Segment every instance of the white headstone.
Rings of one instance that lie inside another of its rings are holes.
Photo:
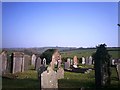
[[[34,53],[32,56],[31,63],[31,65],[35,66],[35,62],[37,57],[36,56]]]
[[[43,65],[46,66],[46,59],[44,57],[43,61]]]
[[[82,64],[85,64],[85,59],[86,58],[82,57]]]
[[[112,59],[112,65],[115,65],[115,61],[116,60]]]

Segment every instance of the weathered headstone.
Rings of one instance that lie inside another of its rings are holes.
[[[119,81],[120,79],[120,64],[116,65],[117,73]]]
[[[89,59],[89,65],[92,65],[92,56],[90,56]]]
[[[43,70],[41,71],[40,80],[40,88],[44,90],[44,89],[48,88],[55,89],[53,88],[58,88],[58,79],[63,78],[64,78],[64,71],[62,67],[61,66],[61,59],[58,52],[59,51],[55,51],[51,57],[52,57],[52,59],[50,63],[50,66],[49,64],[46,71],[44,67],[46,66],[43,64],[44,65],[40,67],[41,70],[41,67],[43,67]],[[54,71],[55,66],[56,64],[58,66],[56,71],[55,69]]]
[[[31,58],[29,55],[24,55],[24,71],[27,71],[29,69]]]
[[[24,53],[20,52],[15,52],[12,54],[13,60],[13,68],[12,73],[20,72],[24,72]]]
[[[7,70],[7,54],[4,50],[0,55],[0,60],[2,63],[2,73],[5,74]]]
[[[69,66],[71,62],[70,58],[67,58],[67,62],[69,63]]]
[[[35,67],[36,71],[37,70],[40,68],[41,64],[41,58],[39,56],[36,60]]]
[[[89,59],[90,58],[86,57],[85,64],[88,65],[89,65]]]
[[[82,63],[84,66],[85,62],[85,59],[82,55]]]
[[[35,56],[37,55],[33,54],[31,60],[31,65],[35,66],[35,62],[37,57]]]
[[[64,62],[64,69],[69,69],[70,67],[70,63],[68,62]]]
[[[64,69],[62,67],[58,69],[57,72],[57,78],[60,79],[64,78]]]
[[[41,87],[43,90],[47,88],[58,88],[58,84],[57,73],[51,68],[53,67],[48,67],[46,71],[44,71],[41,75]]]

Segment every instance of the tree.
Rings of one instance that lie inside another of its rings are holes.
[[[44,57],[46,59],[46,63],[49,64],[51,62],[53,53],[54,53],[56,49],[48,49],[40,55],[40,58],[43,60]]]
[[[106,48],[106,44],[102,44],[98,46],[97,47],[97,51],[92,55],[94,62],[95,60],[95,66],[94,64],[95,68],[95,81],[96,87],[100,88],[100,87],[109,85],[110,83],[110,74],[111,76],[110,67],[110,57],[111,57],[108,52]]]

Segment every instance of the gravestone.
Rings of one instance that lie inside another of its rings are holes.
[[[64,78],[64,70],[61,66],[57,71],[57,79],[61,79]]]
[[[0,60],[2,63],[2,74],[5,74],[7,71],[7,53],[8,52],[4,51],[0,54]]]
[[[69,63],[69,66],[71,62],[70,58],[67,58],[67,62]]]
[[[24,71],[27,71],[29,69],[31,58],[32,57],[28,55],[24,55],[24,61],[23,59],[24,63]]]
[[[92,56],[90,56],[89,59],[89,65],[92,65]]]
[[[116,66],[118,78],[120,81],[120,64],[117,64]]]
[[[71,65],[73,65],[73,59],[71,59],[70,64]]]
[[[85,59],[82,55],[82,63],[84,66],[85,62]]]
[[[43,61],[43,65],[46,66],[46,59],[44,57]]]
[[[35,56],[37,55],[33,54],[31,60],[31,65],[35,66],[35,62],[37,57]]]
[[[52,88],[50,89],[58,88],[58,79],[64,78],[64,71],[62,67],[61,66],[61,59],[59,55],[58,51],[55,51],[51,57],[52,59],[50,63],[47,68],[47,70],[45,69],[45,65],[44,64],[39,68],[41,69],[40,72],[41,75],[39,75],[40,77],[40,89],[43,90],[50,88],[48,89]],[[58,66],[56,71],[55,69],[56,64],[57,65]],[[42,68],[43,66],[43,70]]]
[[[41,64],[41,58],[39,56],[36,60],[35,65],[35,70],[38,70],[40,68]]]
[[[64,69],[70,69],[70,63],[68,62],[64,62]]]
[[[15,52],[12,54],[13,60],[12,64],[13,62],[13,66],[12,73],[20,72],[24,72],[24,53],[20,52]]]
[[[53,67],[48,67],[46,71],[44,71],[41,75],[41,87],[43,90],[47,88],[58,88],[58,84],[57,73],[51,68]]]
[[[90,58],[86,57],[85,64],[88,65],[89,65],[89,59]]]
[[[110,64],[115,65],[115,59],[112,59],[112,63]]]
[[[78,65],[78,61],[77,56],[74,56],[73,61],[74,61],[74,65],[78,66],[76,65]]]

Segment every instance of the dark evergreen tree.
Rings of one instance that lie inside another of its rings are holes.
[[[106,48],[106,45],[104,44],[100,44],[102,45],[97,46],[97,51],[92,55],[93,59],[95,62],[94,67],[95,65],[95,83],[97,88],[100,88],[104,86],[108,86],[110,83],[110,74],[111,76],[110,67],[110,57],[111,57],[108,52]]]

